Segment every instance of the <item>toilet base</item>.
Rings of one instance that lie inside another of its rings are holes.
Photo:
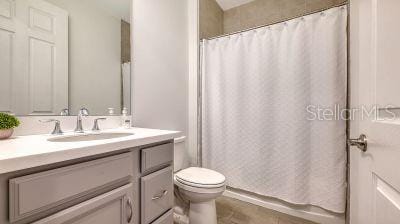
[[[189,223],[192,224],[217,224],[217,220],[216,209],[215,200],[211,200],[207,201],[195,203],[196,202],[190,202],[189,217]]]

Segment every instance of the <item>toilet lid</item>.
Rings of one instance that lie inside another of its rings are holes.
[[[175,176],[178,181],[184,184],[190,185],[198,187],[220,187],[224,185],[225,183],[225,176],[215,171],[204,168],[196,167],[192,167],[183,170],[177,173]]]

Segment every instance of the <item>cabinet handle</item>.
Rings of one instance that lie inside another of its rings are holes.
[[[128,217],[127,218],[127,223],[131,223],[133,216],[133,209],[132,202],[130,198],[128,198],[127,201],[127,205],[129,208],[130,212]]]
[[[169,193],[168,192],[167,190],[164,190],[162,194],[161,195],[153,196],[152,200],[157,200],[162,198]]]

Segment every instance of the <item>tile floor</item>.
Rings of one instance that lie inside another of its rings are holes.
[[[316,223],[291,216],[271,210],[258,206],[227,197],[219,197],[216,202],[218,220],[218,224],[316,224]]]

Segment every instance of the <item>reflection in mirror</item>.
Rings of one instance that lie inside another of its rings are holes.
[[[130,114],[131,88],[130,62],[131,58],[130,41],[130,12],[131,0],[16,0],[12,1],[0,0],[5,4],[0,4],[0,111],[11,113],[22,116],[29,115],[76,115],[79,109],[83,107],[87,108],[91,115],[109,115],[111,110],[117,116],[125,106]]]

